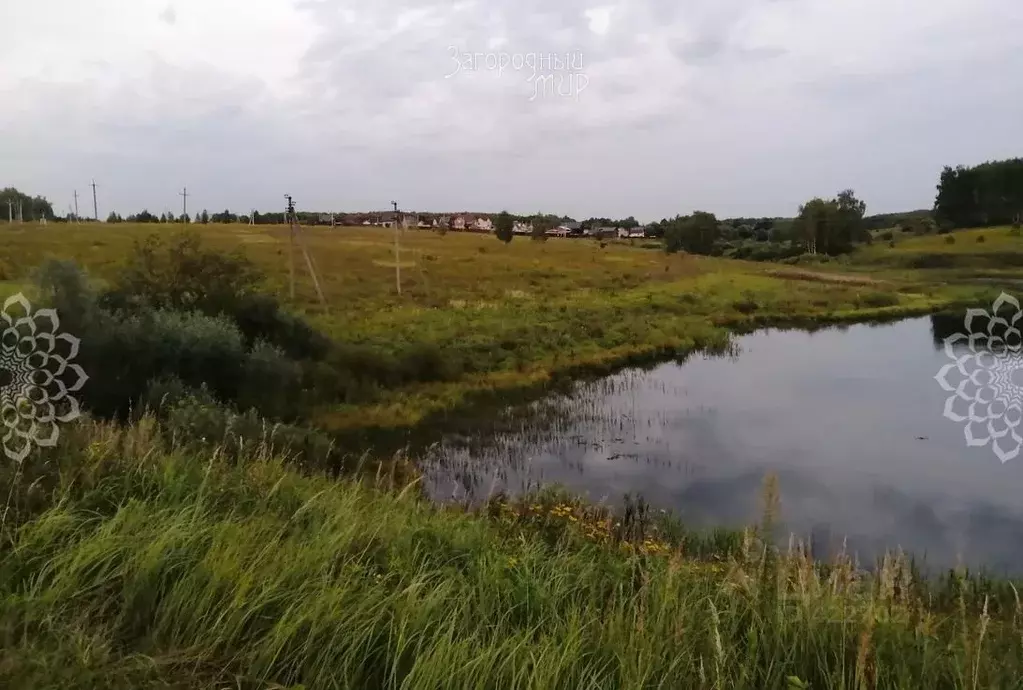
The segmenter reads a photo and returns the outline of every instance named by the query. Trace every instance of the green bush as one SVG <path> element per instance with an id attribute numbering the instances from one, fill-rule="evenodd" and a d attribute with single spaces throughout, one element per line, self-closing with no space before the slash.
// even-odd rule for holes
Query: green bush
<path id="1" fill-rule="evenodd" d="M 987 240 L 986 239 L 984 235 L 978 235 L 977 239 L 976 237 L 976 242 L 979 243 L 983 243 Z"/>
<path id="2" fill-rule="evenodd" d="M 945 239 L 945 243 L 949 245 L 955 244 L 956 240 L 954 236 L 950 235 L 947 235 Z"/>
<path id="3" fill-rule="evenodd" d="M 889 293 L 875 292 L 861 297 L 858 301 L 864 306 L 877 308 L 884 307 L 895 306 L 899 304 L 899 299 L 897 295 Z"/>
<path id="4" fill-rule="evenodd" d="M 341 458 L 329 436 L 318 431 L 304 427 L 270 422 L 262 418 L 253 410 L 240 414 L 201 395 L 195 396 L 189 395 L 169 406 L 164 425 L 165 432 L 174 439 L 174 444 L 186 450 L 201 452 L 212 445 L 218 445 L 231 458 L 244 458 L 262 449 L 265 455 L 283 454 L 307 467 L 338 469 Z"/>
<path id="5" fill-rule="evenodd" d="M 136 244 L 133 252 L 115 280 L 109 298 L 110 306 L 119 306 L 141 302 L 155 309 L 198 310 L 208 313 L 233 313 L 238 302 L 243 296 L 254 293 L 263 277 L 253 264 L 240 252 L 227 253 L 205 250 L 198 235 L 193 232 L 183 232 L 167 238 L 155 234 Z"/>

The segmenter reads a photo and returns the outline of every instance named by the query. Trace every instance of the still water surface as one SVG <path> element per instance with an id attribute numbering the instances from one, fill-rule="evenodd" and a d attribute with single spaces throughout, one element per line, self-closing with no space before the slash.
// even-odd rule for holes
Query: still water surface
<path id="1" fill-rule="evenodd" d="M 867 563 L 886 549 L 903 548 L 937 568 L 960 564 L 1023 575 L 1023 457 L 1003 464 L 989 448 L 967 448 L 962 427 L 942 416 L 946 394 L 933 377 L 948 360 L 940 345 L 936 322 L 924 317 L 885 325 L 861 325 L 817 331 L 763 331 L 736 339 L 731 355 L 697 355 L 682 363 L 666 363 L 647 370 L 628 370 L 531 404 L 498 410 L 473 436 L 447 434 L 425 464 L 432 493 L 439 499 L 478 499 L 498 490 L 516 493 L 539 484 L 557 483 L 593 499 L 616 503 L 626 494 L 641 495 L 656 508 L 669 509 L 693 526 L 742 526 L 758 520 L 762 481 L 769 472 L 779 477 L 783 529 L 813 540 L 815 552 L 823 557 L 843 544 Z"/>

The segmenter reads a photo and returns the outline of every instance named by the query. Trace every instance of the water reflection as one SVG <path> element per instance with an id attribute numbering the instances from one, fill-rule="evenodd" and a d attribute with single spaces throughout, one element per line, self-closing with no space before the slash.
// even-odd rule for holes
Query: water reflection
<path id="1" fill-rule="evenodd" d="M 967 448 L 961 427 L 942 417 L 946 394 L 933 378 L 948 358 L 936 344 L 948 328 L 940 317 L 909 320 L 894 324 L 816 331 L 765 331 L 741 337 L 727 355 L 705 355 L 578 384 L 537 402 L 495 410 L 469 434 L 449 434 L 433 446 L 424 463 L 431 493 L 439 500 L 480 500 L 497 491 L 518 492 L 555 482 L 598 501 L 617 502 L 627 493 L 640 494 L 657 508 L 670 509 L 695 526 L 743 525 L 757 520 L 762 479 L 769 471 L 778 475 L 782 496 L 782 523 L 790 531 L 813 538 L 818 556 L 847 545 L 866 561 L 885 549 L 901 547 L 940 567 L 961 563 L 1023 573 L 1023 513 L 1018 496 L 1023 485 L 1021 462 L 1001 463 L 988 448 Z"/>

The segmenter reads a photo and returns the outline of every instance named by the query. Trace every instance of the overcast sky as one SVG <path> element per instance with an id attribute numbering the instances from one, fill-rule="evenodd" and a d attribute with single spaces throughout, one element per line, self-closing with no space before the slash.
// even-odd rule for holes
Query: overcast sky
<path id="1" fill-rule="evenodd" d="M 0 184 L 47 196 L 64 213 L 76 188 L 85 198 L 91 178 L 97 179 L 100 213 L 181 210 L 180 188 L 188 185 L 190 209 L 279 210 L 286 192 L 308 210 L 385 210 L 393 198 L 408 210 L 554 212 L 580 217 L 634 215 L 644 222 L 700 209 L 726 216 L 794 215 L 801 200 L 853 187 L 871 213 L 930 207 L 941 166 L 1023 155 L 1023 3 L 1018 0 L 684 0 L 360 0 L 1 0 L 4 35 L 0 47 Z M 544 94 L 527 62 L 555 77 Z M 560 69 L 547 69 L 548 56 L 559 55 Z"/>

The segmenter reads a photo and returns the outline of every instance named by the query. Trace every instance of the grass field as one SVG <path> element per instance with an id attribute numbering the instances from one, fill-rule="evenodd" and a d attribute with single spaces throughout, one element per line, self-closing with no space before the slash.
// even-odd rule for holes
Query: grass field
<path id="1" fill-rule="evenodd" d="M 869 573 L 845 559 L 815 563 L 799 548 L 768 547 L 778 488 L 766 479 L 762 524 L 748 530 L 695 534 L 659 513 L 607 511 L 552 491 L 471 511 L 429 504 L 398 473 L 330 478 L 297 466 L 268 440 L 228 447 L 173 433 L 149 416 L 125 427 L 85 420 L 63 429 L 58 447 L 0 467 L 0 688 L 241 688 L 247 690 L 293 688 L 995 688 L 1022 687 L 1023 609 L 1014 584 L 955 572 L 936 582 L 917 578 L 909 558 L 895 554 Z M 410 233 L 403 240 L 401 297 L 395 293 L 392 234 L 379 229 L 307 230 L 330 304 L 324 312 L 302 267 L 295 308 L 336 339 L 398 354 L 420 342 L 436 345 L 461 373 L 447 381 L 383 390 L 365 405 L 321 408 L 314 421 L 335 430 L 391 429 L 456 409 L 489 392 L 527 389 L 568 373 L 601 371 L 627 361 L 723 343 L 732 332 L 764 325 L 821 323 L 915 313 L 984 300 L 1016 284 L 1013 267 L 1023 243 L 1006 229 L 957 233 L 952 244 L 942 237 L 901 238 L 894 248 L 876 244 L 841 260 L 784 266 L 665 254 L 656 248 L 574 240 L 500 242 L 482 235 Z M 0 294 L 28 288 L 30 269 L 48 258 L 78 259 L 98 281 L 111 278 L 137 241 L 163 225 L 0 228 Z M 269 290 L 287 298 L 287 236 L 284 228 L 209 225 L 197 228 L 209 247 L 241 250 L 265 270 Z"/>
<path id="2" fill-rule="evenodd" d="M 686 352 L 707 344 L 720 344 L 731 331 L 759 325 L 825 322 L 927 312 L 949 305 L 977 301 L 985 282 L 1012 281 L 1010 264 L 1023 249 L 1023 241 L 1001 228 L 980 232 L 991 240 L 980 245 L 970 233 L 957 233 L 957 244 L 947 245 L 943 236 L 901 239 L 893 249 L 879 243 L 837 263 L 791 266 L 662 253 L 648 240 L 599 242 L 577 239 L 552 239 L 541 243 L 518 237 L 508 246 L 487 235 L 409 231 L 402 238 L 400 297 L 395 286 L 394 231 L 372 228 L 309 228 L 302 230 L 318 269 L 329 306 L 322 310 L 300 254 L 296 252 L 296 300 L 293 306 L 335 339 L 397 353 L 419 342 L 434 345 L 454 364 L 457 380 L 381 392 L 371 404 L 329 407 L 317 414 L 318 425 L 335 430 L 385 429 L 408 426 L 469 403 L 480 393 L 541 386 L 558 374 L 609 368 L 646 357 Z M 22 284 L 29 270 L 47 258 L 75 258 L 101 280 L 126 258 L 134 242 L 154 233 L 174 233 L 174 226 L 88 224 L 79 226 L 1 227 L 0 288 L 12 291 Z M 241 250 L 266 272 L 268 289 L 288 301 L 288 235 L 285 227 L 210 224 L 194 227 L 209 247 Z"/>
<path id="3" fill-rule="evenodd" d="M 629 530 L 554 494 L 473 514 L 428 505 L 409 491 L 292 473 L 270 450 L 258 450 L 232 463 L 216 449 L 196 457 L 164 444 L 148 419 L 129 429 L 83 424 L 63 436 L 56 453 L 25 465 L 21 491 L 8 501 L 0 544 L 0 686 L 25 689 L 258 688 L 723 688 L 1011 688 L 1023 678 L 1023 611 L 1011 585 L 956 575 L 936 584 L 917 581 L 906 559 L 889 558 L 874 575 L 859 571 L 847 560 L 814 564 L 797 550 L 767 551 L 754 531 L 699 539 L 651 522 L 632 522 Z M 772 503 L 766 486 L 763 532 L 769 529 Z"/>

